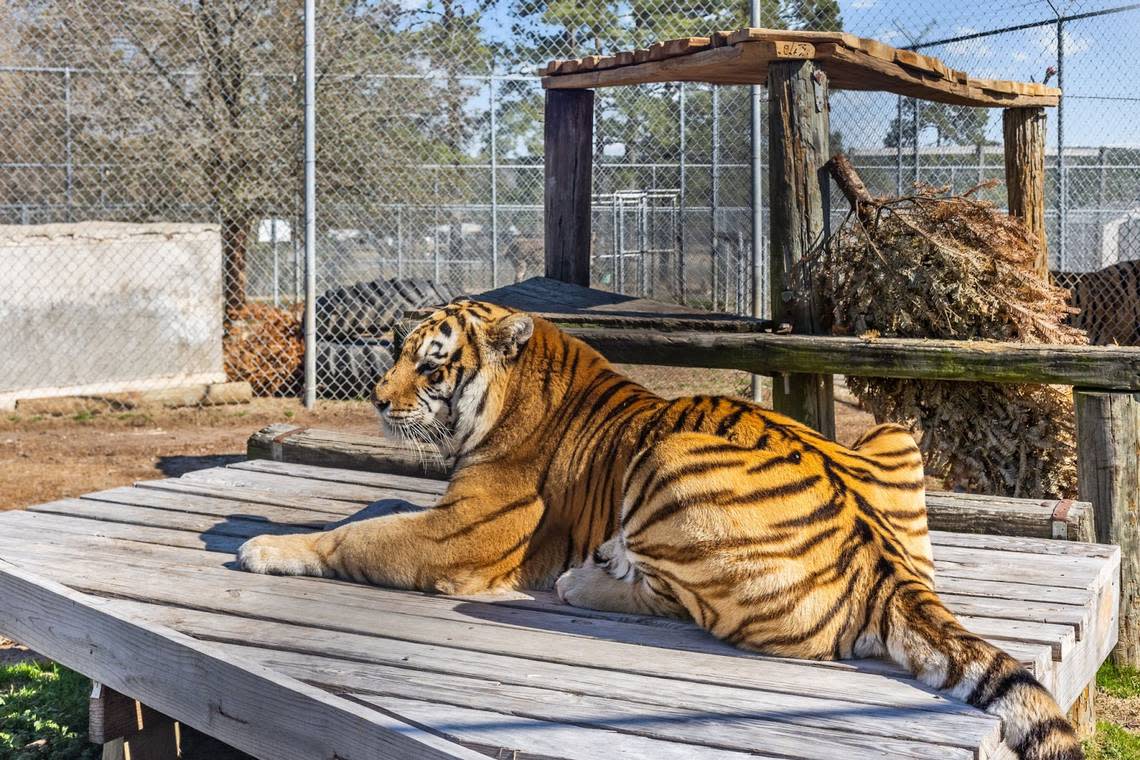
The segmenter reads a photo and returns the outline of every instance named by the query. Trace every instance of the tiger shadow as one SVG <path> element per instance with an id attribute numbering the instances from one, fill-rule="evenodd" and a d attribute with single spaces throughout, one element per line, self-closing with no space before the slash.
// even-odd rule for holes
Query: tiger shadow
<path id="1" fill-rule="evenodd" d="M 574 607 L 561 602 L 553 592 L 544 590 L 522 590 L 507 593 L 451 597 L 451 607 L 441 610 L 444 617 L 457 617 L 500 629 L 507 635 L 535 631 L 569 636 L 580 641 L 592 640 L 743 659 L 766 659 L 721 641 L 691 622 L 668 618 L 625 613 L 614 613 Z M 318 519 L 293 522 L 277 522 L 255 514 L 234 513 L 200 535 L 208 550 L 235 552 L 240 543 L 256 535 L 302 533 L 331 529 L 363 520 L 426 509 L 403 500 L 389 498 L 370 503 L 350 515 L 326 523 Z M 906 672 L 889 662 L 878 660 L 858 660 L 845 664 L 858 670 L 906 677 Z M 346 580 L 312 579 L 330 583 L 353 583 Z M 237 570 L 237 563 L 231 559 L 225 566 Z"/>

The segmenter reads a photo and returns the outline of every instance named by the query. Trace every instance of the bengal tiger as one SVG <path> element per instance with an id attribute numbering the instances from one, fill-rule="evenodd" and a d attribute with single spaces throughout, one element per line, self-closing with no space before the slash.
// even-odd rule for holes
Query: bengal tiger
<path id="1" fill-rule="evenodd" d="M 598 352 L 543 319 L 488 303 L 461 300 L 433 314 L 408 335 L 398 358 L 376 387 L 373 400 L 387 433 L 442 446 L 456 461 L 449 486 L 434 508 L 358 521 L 321 533 L 255 537 L 239 548 L 239 565 L 253 572 L 338 577 L 392 587 L 465 595 L 518 587 L 548 588 L 561 576 L 557 590 L 569 603 L 690 617 L 721 638 L 768 654 L 826 659 L 886 653 L 931 684 L 1005 719 L 1007 738 L 1023 758 L 1060 760 L 1081 757 L 1073 731 L 1048 693 L 1013 659 L 962 629 L 933 592 L 933 566 L 926 524 L 921 457 L 912 437 L 899 426 L 877 426 L 850 450 L 783 416 L 736 398 L 699 396 L 667 400 L 618 373 Z"/>

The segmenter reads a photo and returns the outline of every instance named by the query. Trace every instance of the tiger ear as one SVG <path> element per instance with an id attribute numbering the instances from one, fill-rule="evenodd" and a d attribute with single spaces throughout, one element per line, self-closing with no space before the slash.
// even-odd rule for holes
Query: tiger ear
<path id="1" fill-rule="evenodd" d="M 513 313 L 496 322 L 489 330 L 489 343 L 492 348 L 508 360 L 516 358 L 524 346 L 533 335 L 534 327 L 533 319 L 526 313 Z"/>

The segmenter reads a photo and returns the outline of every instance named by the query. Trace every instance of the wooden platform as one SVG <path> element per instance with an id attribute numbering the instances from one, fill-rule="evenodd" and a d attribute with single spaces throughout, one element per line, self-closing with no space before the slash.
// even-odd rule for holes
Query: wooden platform
<path id="1" fill-rule="evenodd" d="M 253 461 L 0 514 L 0 632 L 182 722 L 262 758 L 376 758 L 461 757 L 709 759 L 784 758 L 1008 758 L 997 720 L 925 688 L 884 661 L 818 663 L 754 657 L 724 645 L 689 625 L 660 619 L 589 612 L 563 606 L 546 594 L 474 599 L 435 597 L 319 579 L 266 577 L 233 570 L 232 553 L 248 536 L 312 529 L 394 508 L 431 505 L 445 486 L 440 480 L 262 461 Z M 940 533 L 934 537 L 939 590 L 967 627 L 1007 650 L 1034 671 L 1065 706 L 1073 702 L 1115 641 L 1119 553 L 1114 547 L 1045 540 Z"/>
<path id="2" fill-rule="evenodd" d="M 974 77 L 945 65 L 939 59 L 842 32 L 819 32 L 775 29 L 749 28 L 657 43 L 644 49 L 551 62 L 539 71 L 545 89 L 578 89 L 674 81 L 693 81 L 720 84 L 767 84 L 767 68 L 773 61 L 816 60 L 827 73 L 832 89 L 885 91 L 949 104 L 985 107 L 1014 107 L 1057 106 L 1061 90 L 1041 84 Z"/>

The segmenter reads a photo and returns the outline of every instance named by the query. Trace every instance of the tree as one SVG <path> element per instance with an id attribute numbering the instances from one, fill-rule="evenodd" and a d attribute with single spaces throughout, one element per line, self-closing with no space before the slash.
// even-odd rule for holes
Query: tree
<path id="1" fill-rule="evenodd" d="M 20 26 L 13 54 L 25 62 L 95 72 L 73 77 L 72 110 L 76 115 L 72 130 L 78 166 L 105 166 L 102 175 L 80 177 L 80 190 L 114 196 L 101 213 L 132 221 L 175 218 L 217 221 L 221 229 L 226 306 L 237 307 L 247 301 L 246 257 L 256 220 L 268 215 L 295 217 L 299 205 L 302 108 L 302 5 L 300 0 L 71 0 L 43 4 L 29 0 L 18 15 Z M 365 162 L 375 144 L 375 82 L 341 75 L 350 56 L 354 67 L 392 73 L 413 69 L 384 44 L 400 17 L 398 4 L 357 0 L 325 0 L 318 15 L 318 75 L 337 95 L 318 99 L 319 120 L 331 125 L 329 146 Z M 321 174 L 322 185 L 336 193 L 356 192 L 351 163 L 330 162 Z M 408 87 L 404 107 L 414 109 L 425 96 Z M 26 143 L 19 149 L 34 156 L 38 146 Z"/>
<path id="2" fill-rule="evenodd" d="M 921 103 L 918 107 L 919 121 L 919 136 L 927 129 L 935 130 L 935 145 L 981 145 L 990 144 L 985 135 L 990 113 L 987 109 L 923 101 L 907 98 L 903 102 L 901 123 L 898 116 L 892 119 L 884 139 L 884 147 L 913 147 L 915 143 L 914 123 L 916 103 Z"/>

